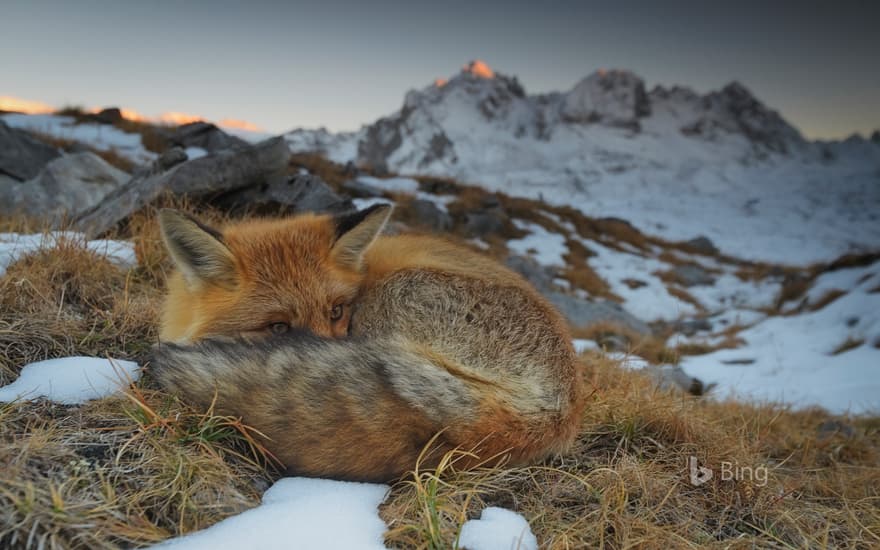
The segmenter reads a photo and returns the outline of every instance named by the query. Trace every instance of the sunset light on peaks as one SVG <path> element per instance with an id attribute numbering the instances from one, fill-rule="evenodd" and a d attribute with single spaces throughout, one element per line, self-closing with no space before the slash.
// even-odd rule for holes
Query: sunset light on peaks
<path id="1" fill-rule="evenodd" d="M 463 71 L 474 75 L 475 76 L 488 79 L 495 78 L 495 73 L 483 60 L 474 60 L 462 68 Z"/>

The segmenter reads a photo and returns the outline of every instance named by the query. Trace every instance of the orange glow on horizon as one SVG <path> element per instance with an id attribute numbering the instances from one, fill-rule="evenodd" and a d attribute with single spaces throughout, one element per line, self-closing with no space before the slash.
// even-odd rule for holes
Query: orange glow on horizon
<path id="1" fill-rule="evenodd" d="M 18 112 L 28 114 L 44 114 L 53 113 L 57 110 L 46 103 L 18 98 L 10 96 L 0 96 L 0 110 Z"/>
<path id="2" fill-rule="evenodd" d="M 193 114 L 173 111 L 165 112 L 156 117 L 147 116 L 133 109 L 119 107 L 120 112 L 123 118 L 129 121 L 154 124 L 180 125 L 194 122 L 207 121 L 204 117 Z M 59 109 L 43 102 L 24 99 L 11 96 L 0 96 L 0 111 L 16 112 L 26 114 L 50 114 L 57 113 Z M 262 128 L 246 120 L 227 118 L 216 123 L 219 127 L 255 132 L 263 132 Z M 97 114 L 105 107 L 95 107 L 84 110 L 88 113 Z"/>
<path id="3" fill-rule="evenodd" d="M 435 79 L 434 84 L 436 87 L 441 88 L 447 84 L 447 79 L 443 78 L 439 78 Z"/>

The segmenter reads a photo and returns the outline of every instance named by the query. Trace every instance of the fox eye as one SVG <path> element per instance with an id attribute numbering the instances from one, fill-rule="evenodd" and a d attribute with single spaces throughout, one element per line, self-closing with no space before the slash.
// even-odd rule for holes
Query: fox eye
<path id="1" fill-rule="evenodd" d="M 270 324 L 268 328 L 272 334 L 278 335 L 287 333 L 290 327 L 288 323 L 282 322 L 276 322 Z"/>
<path id="2" fill-rule="evenodd" d="M 330 316 L 331 321 L 334 322 L 339 321 L 342 317 L 344 311 L 344 307 L 341 303 L 336 305 L 334 305 L 331 311 Z"/>

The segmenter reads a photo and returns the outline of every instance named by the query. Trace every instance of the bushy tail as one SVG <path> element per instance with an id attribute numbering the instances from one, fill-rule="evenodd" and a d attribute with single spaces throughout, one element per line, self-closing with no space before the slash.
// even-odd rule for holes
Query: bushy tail
<path id="1" fill-rule="evenodd" d="M 166 344 L 155 349 L 150 371 L 165 388 L 178 393 L 187 401 L 205 408 L 215 399 L 218 412 L 239 416 L 270 439 L 265 444 L 293 473 L 359 480 L 391 480 L 412 469 L 427 443 L 440 432 L 434 457 L 455 447 L 478 452 L 485 458 L 506 452 L 516 461 L 527 460 L 557 450 L 571 439 L 574 431 L 558 413 L 522 415 L 511 403 L 510 397 L 492 383 L 464 372 L 430 351 L 401 340 L 324 339 L 301 331 L 283 337 L 257 342 L 237 340 L 207 340 L 188 346 Z"/>

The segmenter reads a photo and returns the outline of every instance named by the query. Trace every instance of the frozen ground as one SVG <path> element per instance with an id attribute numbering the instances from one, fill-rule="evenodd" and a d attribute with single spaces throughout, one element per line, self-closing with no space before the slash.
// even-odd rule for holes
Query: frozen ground
<path id="1" fill-rule="evenodd" d="M 738 348 L 685 358 L 681 364 L 687 373 L 709 382 L 717 382 L 720 395 L 763 401 L 782 401 L 797 406 L 820 405 L 834 412 L 871 413 L 880 415 L 880 261 L 870 266 L 835 271 L 821 275 L 811 289 L 802 308 L 787 315 L 764 318 L 738 334 L 746 343 Z M 830 303 L 814 310 L 831 290 L 845 293 Z"/>
<path id="2" fill-rule="evenodd" d="M 149 162 L 156 158 L 156 154 L 148 150 L 143 146 L 140 134 L 125 132 L 111 125 L 92 123 L 76 123 L 75 119 L 67 116 L 44 114 L 37 115 L 19 114 L 1 114 L 0 118 L 11 127 L 19 128 L 62 139 L 78 141 L 101 151 L 113 151 L 135 163 L 142 164 Z"/>

